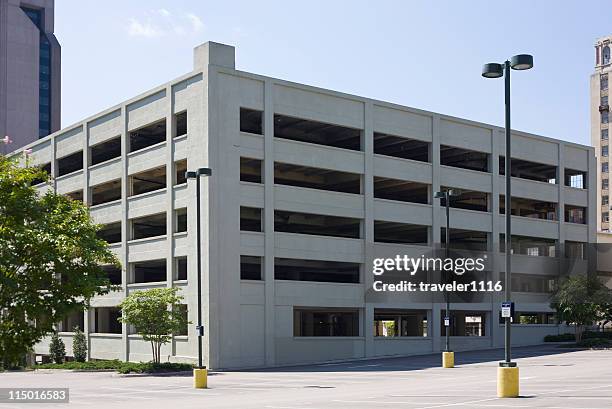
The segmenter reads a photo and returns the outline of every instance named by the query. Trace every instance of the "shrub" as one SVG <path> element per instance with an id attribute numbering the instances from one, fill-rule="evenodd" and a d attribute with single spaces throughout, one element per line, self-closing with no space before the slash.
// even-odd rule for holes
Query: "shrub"
<path id="1" fill-rule="evenodd" d="M 612 347 L 612 341 L 608 339 L 602 338 L 587 338 L 589 339 L 584 339 L 577 343 L 576 342 L 576 346 L 586 348 L 603 348 Z"/>
<path id="2" fill-rule="evenodd" d="M 589 331 L 585 331 L 583 338 L 585 339 L 600 338 L 612 340 L 612 333 L 611 331 L 603 332 Z"/>
<path id="3" fill-rule="evenodd" d="M 49 352 L 53 361 L 58 364 L 62 364 L 64 362 L 66 353 L 65 352 L 65 345 L 62 339 L 61 341 L 56 331 L 52 336 L 49 347 Z"/>
<path id="4" fill-rule="evenodd" d="M 87 355 L 87 342 L 85 334 L 81 331 L 78 326 L 74 328 L 73 347 L 73 351 L 74 359 L 78 362 L 85 362 Z"/>
<path id="5" fill-rule="evenodd" d="M 544 341 L 547 342 L 563 342 L 574 341 L 575 339 L 575 335 L 570 333 L 564 333 L 566 334 L 552 335 L 547 335 L 544 337 Z"/>
<path id="6" fill-rule="evenodd" d="M 97 361 L 79 362 L 75 361 L 58 364 L 51 363 L 47 364 L 36 365 L 35 369 L 54 369 L 77 370 L 89 370 L 93 371 L 100 370 L 115 370 L 120 373 L 124 374 L 131 373 L 151 373 L 170 372 L 189 371 L 194 367 L 190 364 L 182 363 L 172 363 L 168 362 L 162 363 L 156 363 L 150 362 L 144 363 L 124 362 L 117 360 L 111 360 L 107 361 Z"/>

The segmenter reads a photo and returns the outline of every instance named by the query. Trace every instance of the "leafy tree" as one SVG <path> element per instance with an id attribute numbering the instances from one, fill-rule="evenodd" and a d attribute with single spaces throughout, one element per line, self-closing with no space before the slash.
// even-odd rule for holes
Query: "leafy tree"
<path id="1" fill-rule="evenodd" d="M 575 334 L 576 342 L 581 342 L 584 327 L 591 324 L 598 319 L 602 305 L 611 302 L 610 290 L 598 279 L 589 277 L 585 275 L 575 275 L 569 277 L 563 281 L 552 298 L 551 308 L 556 309 L 560 320 L 575 326 Z"/>
<path id="2" fill-rule="evenodd" d="M 96 236 L 99 227 L 93 223 L 87 207 L 82 203 L 54 193 L 51 188 L 42 196 L 31 186 L 41 180 L 48 180 L 48 175 L 39 168 L 30 166 L 20 167 L 16 161 L 0 155 L 0 354 L 1 366 L 10 367 L 17 363 L 38 342 L 46 335 L 52 332 L 55 324 L 70 314 L 87 308 L 91 297 L 109 292 L 112 288 L 102 268 L 102 264 L 118 264 L 118 260 L 107 247 L 107 243 Z"/>
<path id="3" fill-rule="evenodd" d="M 121 312 L 121 321 L 134 326 L 136 332 L 142 336 L 144 341 L 150 342 L 153 356 L 153 362 L 160 363 L 160 350 L 162 345 L 168 343 L 171 339 L 171 334 L 177 333 L 189 323 L 179 309 L 183 297 L 177 294 L 179 288 L 159 288 L 133 292 L 120 304 Z"/>
<path id="4" fill-rule="evenodd" d="M 65 345 L 62 339 L 60 339 L 57 332 L 52 335 L 49 347 L 49 352 L 52 359 L 56 364 L 61 364 L 64 362 L 66 353 L 65 352 Z"/>
<path id="5" fill-rule="evenodd" d="M 77 325 L 74 329 L 73 344 L 73 353 L 74 359 L 78 362 L 85 362 L 87 357 L 87 342 L 85 334 L 80 329 Z"/>
<path id="6" fill-rule="evenodd" d="M 601 305 L 600 304 L 598 320 L 600 321 L 599 324 L 600 328 L 605 328 L 606 324 L 612 322 L 612 302 L 608 302 Z"/>

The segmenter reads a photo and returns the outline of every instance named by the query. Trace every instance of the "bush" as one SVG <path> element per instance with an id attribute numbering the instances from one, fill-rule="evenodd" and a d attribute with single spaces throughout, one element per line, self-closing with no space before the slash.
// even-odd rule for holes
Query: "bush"
<path id="1" fill-rule="evenodd" d="M 189 371 L 194 367 L 190 364 L 180 363 L 156 363 L 152 362 L 144 363 L 132 363 L 126 362 L 118 368 L 118 372 L 123 374 L 132 373 L 151 373 L 170 372 Z"/>
<path id="2" fill-rule="evenodd" d="M 612 331 L 602 332 L 590 331 L 586 331 L 583 335 L 583 339 L 589 339 L 596 338 L 612 340 Z"/>
<path id="3" fill-rule="evenodd" d="M 564 342 L 575 341 L 575 334 L 569 333 L 564 333 L 566 334 L 552 335 L 547 335 L 544 337 L 544 341 L 547 342 Z"/>
<path id="4" fill-rule="evenodd" d="M 157 373 L 170 372 L 189 371 L 194 367 L 190 364 L 180 363 L 155 363 L 151 362 L 143 363 L 124 362 L 117 360 L 109 360 L 111 361 L 65 362 L 61 364 L 43 364 L 34 366 L 37 369 L 54 369 L 77 370 L 89 370 L 93 371 L 100 370 L 115 370 L 120 373 L 124 374 L 131 373 Z"/>
<path id="5" fill-rule="evenodd" d="M 576 344 L 577 347 L 588 348 L 605 348 L 612 347 L 612 340 L 603 338 L 587 338 L 589 339 L 584 339 L 577 343 Z"/>
<path id="6" fill-rule="evenodd" d="M 61 341 L 56 331 L 52 336 L 49 347 L 49 352 L 53 361 L 57 364 L 61 364 L 64 362 L 66 353 L 65 352 L 65 345 L 62 339 Z"/>
<path id="7" fill-rule="evenodd" d="M 74 359 L 78 362 L 85 362 L 87 357 L 87 342 L 85 334 L 81 331 L 78 326 L 74 328 L 73 347 L 73 351 Z"/>

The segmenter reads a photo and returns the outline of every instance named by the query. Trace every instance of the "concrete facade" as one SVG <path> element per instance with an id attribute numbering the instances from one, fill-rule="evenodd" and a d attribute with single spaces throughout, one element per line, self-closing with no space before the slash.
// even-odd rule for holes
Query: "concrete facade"
<path id="1" fill-rule="evenodd" d="M 0 0 L 0 137 L 8 135 L 13 141 L 3 153 L 16 149 L 60 129 L 61 79 L 61 48 L 54 34 L 54 0 Z M 30 10 L 39 16 L 39 27 L 24 9 Z"/>
<path id="2" fill-rule="evenodd" d="M 110 246 L 122 261 L 121 290 L 94 300 L 83 321 L 92 359 L 150 360 L 150 347 L 124 325 L 113 333 L 101 331 L 109 307 L 116 306 L 127 294 L 145 288 L 177 286 L 185 297 L 189 320 L 196 322 L 195 182 L 177 183 L 181 161 L 187 160 L 187 168 L 212 167 L 213 176 L 202 181 L 204 347 L 206 366 L 216 369 L 273 366 L 383 356 L 422 354 L 440 351 L 444 345 L 440 323 L 443 304 L 431 299 L 407 296 L 389 301 L 372 301 L 368 296 L 373 280 L 371 269 L 373 258 L 398 254 L 420 254 L 441 240 L 441 229 L 445 224 L 444 208 L 431 196 L 443 186 L 484 193 L 488 202 L 485 210 L 451 209 L 451 231 L 471 232 L 485 238 L 483 251 L 496 255 L 505 222 L 499 208 L 505 182 L 498 169 L 504 150 L 503 128 L 240 71 L 234 68 L 234 47 L 208 42 L 195 49 L 194 71 L 29 145 L 32 164 L 48 165 L 54 180 L 42 188 L 77 196 L 80 190 L 96 223 L 119 226 L 120 240 Z M 521 216 L 520 208 L 513 218 L 513 235 L 547 241 L 552 249 L 544 257 L 537 248 L 513 256 L 513 273 L 539 280 L 555 280 L 566 265 L 565 246 L 569 242 L 580 245 L 596 242 L 596 161 L 592 147 L 514 131 L 513 159 L 552 169 L 555 176 L 543 182 L 515 176 L 512 197 L 555 205 L 548 219 Z M 453 350 L 483 349 L 503 346 L 503 327 L 498 323 L 499 297 L 488 296 L 471 303 L 454 303 L 451 308 L 479 315 L 481 336 L 452 336 Z M 351 263 L 359 266 L 358 282 L 326 282 L 322 280 L 275 279 L 275 262 L 290 259 Z M 277 133 L 284 118 L 298 118 L 359 133 L 359 150 L 282 138 Z M 358 194 L 276 183 L 278 163 L 359 176 Z M 278 212 L 350 218 L 358 221 L 358 237 L 306 234 L 274 230 L 283 223 Z M 351 336 L 302 336 L 296 322 L 301 310 L 351 312 L 358 327 Z M 374 336 L 374 318 L 382 311 L 420 311 L 424 327 L 418 336 Z M 422 161 L 377 154 L 374 135 L 392 135 L 424 143 L 428 159 Z M 426 184 L 425 204 L 380 198 L 376 185 L 381 178 Z M 424 245 L 377 242 L 379 222 L 423 227 L 427 234 Z M 198 354 L 194 324 L 183 334 L 162 349 L 162 360 L 193 361 Z M 540 314 L 550 313 L 548 292 L 529 285 L 514 294 L 518 311 Z M 518 345 L 541 343 L 544 335 L 567 331 L 554 323 L 514 324 L 514 342 Z M 486 170 L 480 171 L 442 164 L 442 151 L 451 149 L 487 158 Z M 134 195 L 135 175 L 165 166 L 165 187 Z M 161 140 L 134 152 L 132 135 L 154 122 L 167 127 Z M 159 214 L 167 233 L 135 240 L 136 219 Z M 162 259 L 166 279 L 139 283 L 136 263 Z M 119 156 L 91 165 L 95 147 L 114 139 L 120 142 Z M 261 258 L 261 279 L 241 279 L 241 256 Z M 241 132 L 241 108 L 261 113 L 263 125 L 261 131 Z M 241 207 L 260 209 L 261 231 L 241 230 Z M 261 181 L 241 181 L 241 157 L 261 162 Z M 105 203 L 93 205 L 102 185 L 111 181 L 120 181 L 120 191 Z M 83 168 L 61 175 L 62 161 L 72 155 L 82 159 Z M 563 182 L 569 169 L 582 177 L 581 187 L 572 187 Z M 177 208 L 187 210 L 187 231 L 178 232 Z M 177 258 L 187 257 L 187 275 L 177 280 Z M 579 208 L 583 217 L 579 222 L 565 217 L 568 206 Z M 494 263 L 490 278 L 498 279 L 504 266 L 502 258 Z M 574 260 L 573 269 L 586 269 L 586 259 Z M 38 353 L 47 353 L 46 340 L 35 348 Z M 70 353 L 70 332 L 61 332 Z M 185 134 L 179 123 L 187 112 Z"/>

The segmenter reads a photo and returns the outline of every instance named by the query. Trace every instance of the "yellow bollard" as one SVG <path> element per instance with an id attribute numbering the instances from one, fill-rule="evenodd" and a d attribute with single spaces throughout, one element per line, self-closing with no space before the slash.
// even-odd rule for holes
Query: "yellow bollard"
<path id="1" fill-rule="evenodd" d="M 194 388 L 200 389 L 207 388 L 207 369 L 205 368 L 194 368 L 193 370 L 194 384 Z"/>
<path id="2" fill-rule="evenodd" d="M 519 368 L 515 366 L 516 367 L 498 367 L 497 376 L 497 397 L 502 398 L 515 398 L 519 396 Z"/>
<path id="3" fill-rule="evenodd" d="M 443 352 L 442 357 L 442 364 L 443 368 L 454 368 L 454 352 Z"/>

